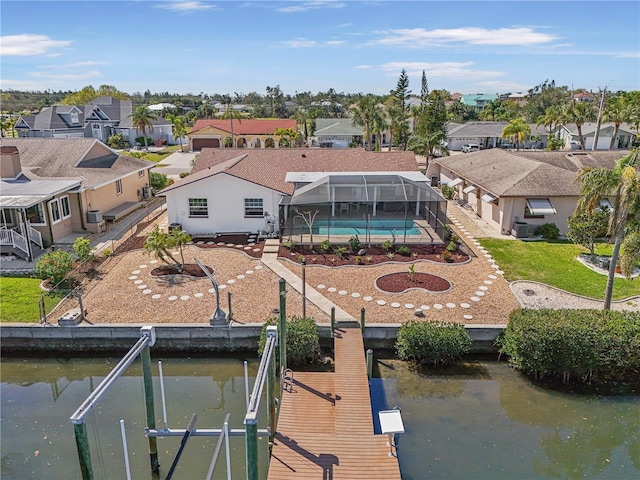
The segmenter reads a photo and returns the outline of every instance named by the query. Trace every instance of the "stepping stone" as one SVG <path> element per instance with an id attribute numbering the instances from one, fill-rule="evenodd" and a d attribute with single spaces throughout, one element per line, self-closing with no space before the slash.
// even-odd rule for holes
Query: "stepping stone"
<path id="1" fill-rule="evenodd" d="M 363 297 L 363 300 L 367 302 L 369 302 L 373 300 L 374 299 L 370 296 L 367 296 Z"/>
<path id="2" fill-rule="evenodd" d="M 482 283 L 485 283 L 487 285 L 491 285 L 493 282 L 490 280 L 486 280 Z"/>
<path id="3" fill-rule="evenodd" d="M 434 309 L 441 310 L 443 307 L 443 305 L 439 304 L 434 304 L 433 307 Z"/>
<path id="4" fill-rule="evenodd" d="M 234 247 L 235 245 L 231 243 L 226 244 L 227 247 Z"/>
<path id="5" fill-rule="evenodd" d="M 127 278 L 130 280 L 134 280 L 138 278 L 137 276 L 133 275 Z"/>
<path id="6" fill-rule="evenodd" d="M 488 258 L 492 258 L 492 255 L 487 253 L 483 255 Z"/>
<path id="7" fill-rule="evenodd" d="M 376 303 L 381 306 L 387 305 L 385 304 L 388 303 L 384 300 L 377 300 L 377 302 Z"/>
<path id="8" fill-rule="evenodd" d="M 321 290 L 326 288 L 326 285 L 322 284 L 318 284 L 320 285 L 317 285 L 317 288 Z"/>
<path id="9" fill-rule="evenodd" d="M 138 285 L 138 287 L 137 288 L 141 290 L 146 289 L 147 287 L 147 285 Z"/>
<path id="10" fill-rule="evenodd" d="M 397 302 L 393 302 L 392 304 L 391 302 L 391 307 L 395 308 L 399 308 L 401 305 L 401 304 Z"/>
<path id="11" fill-rule="evenodd" d="M 146 289 L 141 292 L 145 295 L 152 293 L 152 290 L 150 289 Z"/>
<path id="12" fill-rule="evenodd" d="M 223 242 L 218 242 L 217 244 L 218 246 L 222 246 L 226 244 Z"/>
<path id="13" fill-rule="evenodd" d="M 208 241 L 207 243 L 206 241 L 207 245 L 211 245 L 215 243 L 212 241 Z"/>
<path id="14" fill-rule="evenodd" d="M 361 295 L 359 293 L 355 292 L 351 294 L 351 297 L 356 298 L 360 298 Z"/>
<path id="15" fill-rule="evenodd" d="M 483 285 L 479 287 L 478 288 L 478 289 L 484 291 L 488 290 L 488 287 L 484 285 Z"/>
<path id="16" fill-rule="evenodd" d="M 470 308 L 471 305 L 467 303 L 461 303 L 460 306 L 461 308 L 465 308 L 466 309 Z"/>
<path id="17" fill-rule="evenodd" d="M 429 310 L 430 308 L 430 306 L 426 305 L 421 305 L 420 308 L 422 310 Z"/>
<path id="18" fill-rule="evenodd" d="M 480 298 L 476 296 L 473 296 L 469 299 L 475 302 L 479 302 L 480 300 Z"/>
<path id="19" fill-rule="evenodd" d="M 493 268 L 497 270 L 499 269 L 499 266 L 497 264 L 493 264 L 492 263 L 491 268 Z"/>
<path id="20" fill-rule="evenodd" d="M 254 271 L 252 270 L 247 270 L 245 273 L 248 275 L 250 275 L 254 273 Z"/>
<path id="21" fill-rule="evenodd" d="M 256 270 L 261 270 L 263 268 L 262 265 L 258 265 L 253 268 Z"/>
<path id="22" fill-rule="evenodd" d="M 135 280 L 133 283 L 137 285 L 142 284 L 143 282 L 143 280 Z M 136 276 L 135 278 L 137 278 Z"/>
<path id="23" fill-rule="evenodd" d="M 235 248 L 240 249 L 241 249 L 245 246 L 241 245 L 235 245 Z"/>
<path id="24" fill-rule="evenodd" d="M 228 279 L 226 283 L 231 284 L 233 284 L 237 281 L 234 279 Z"/>
<path id="25" fill-rule="evenodd" d="M 463 315 L 463 318 L 467 320 L 469 320 L 473 319 L 473 316 L 468 314 L 464 314 L 466 315 Z"/>
<path id="26" fill-rule="evenodd" d="M 161 295 L 159 294 L 155 294 L 150 297 L 153 299 L 157 299 L 161 298 Z"/>
<path id="27" fill-rule="evenodd" d="M 255 252 L 260 252 L 260 249 L 258 248 L 252 250 Z"/>
<path id="28" fill-rule="evenodd" d="M 449 308 L 456 308 L 456 304 L 454 303 L 448 303 L 445 305 Z"/>
<path id="29" fill-rule="evenodd" d="M 146 264 L 144 265 L 140 265 L 139 267 L 140 269 L 144 269 L 148 267 L 147 266 Z"/>
<path id="30" fill-rule="evenodd" d="M 337 288 L 333 287 L 330 287 L 326 290 L 329 292 L 333 293 L 337 291 Z"/>
<path id="31" fill-rule="evenodd" d="M 200 298 L 204 296 L 204 294 L 202 293 L 195 293 L 194 296 L 196 298 Z"/>
<path id="32" fill-rule="evenodd" d="M 185 301 L 189 299 L 191 297 L 187 295 L 184 295 L 180 297 L 180 300 Z"/>
<path id="33" fill-rule="evenodd" d="M 408 303 L 404 305 L 405 307 L 405 308 L 409 309 L 413 309 L 415 308 L 414 304 Z"/>
<path id="34" fill-rule="evenodd" d="M 198 245 L 204 244 L 204 241 L 199 241 L 195 243 Z"/>
<path id="35" fill-rule="evenodd" d="M 497 279 L 497 276 L 493 275 L 489 274 L 491 275 L 488 275 L 488 278 L 493 280 Z"/>
<path id="36" fill-rule="evenodd" d="M 480 248 L 479 251 L 484 254 L 488 254 L 488 251 L 486 249 L 482 248 Z"/>
<path id="37" fill-rule="evenodd" d="M 240 279 L 244 279 L 245 277 L 245 275 L 240 274 L 235 278 Z"/>
<path id="38" fill-rule="evenodd" d="M 496 270 L 496 272 L 494 273 L 501 275 L 505 274 L 504 273 L 504 271 L 500 270 Z"/>
<path id="39" fill-rule="evenodd" d="M 251 247 L 255 246 L 255 243 L 253 242 L 251 242 L 247 244 L 249 245 L 247 246 Z"/>
<path id="40" fill-rule="evenodd" d="M 343 296 L 347 294 L 348 292 L 345 290 L 340 290 L 338 293 L 338 294 Z"/>
<path id="41" fill-rule="evenodd" d="M 178 297 L 176 296 L 172 296 L 168 297 L 168 300 L 170 301 L 174 301 L 178 299 Z"/>
<path id="42" fill-rule="evenodd" d="M 245 245 L 244 250 L 251 250 L 251 246 L 246 246 Z"/>
<path id="43" fill-rule="evenodd" d="M 134 276 L 135 275 L 140 274 L 140 270 L 135 270 L 131 272 Z"/>
<path id="44" fill-rule="evenodd" d="M 215 288 L 211 288 L 207 291 L 210 293 L 215 293 L 216 289 L 215 291 Z"/>
<path id="45" fill-rule="evenodd" d="M 159 263 L 158 262 L 158 260 L 152 260 L 148 263 L 153 264 Z"/>
<path id="46" fill-rule="evenodd" d="M 485 292 L 481 291 L 477 291 L 476 290 L 475 295 L 479 297 L 485 296 Z"/>
<path id="47" fill-rule="evenodd" d="M 496 263 L 495 259 L 492 258 L 487 260 L 489 263 L 493 263 L 494 265 Z"/>
<path id="48" fill-rule="evenodd" d="M 219 285 L 219 290 L 223 290 L 227 288 L 227 285 L 221 284 L 223 285 Z"/>

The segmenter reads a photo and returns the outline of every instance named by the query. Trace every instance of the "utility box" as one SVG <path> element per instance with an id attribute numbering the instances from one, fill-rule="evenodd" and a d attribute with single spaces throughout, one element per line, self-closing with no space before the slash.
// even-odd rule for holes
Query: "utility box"
<path id="1" fill-rule="evenodd" d="M 58 321 L 58 325 L 62 327 L 76 326 L 82 322 L 83 318 L 80 308 L 75 308 L 68 311 L 60 317 Z"/>

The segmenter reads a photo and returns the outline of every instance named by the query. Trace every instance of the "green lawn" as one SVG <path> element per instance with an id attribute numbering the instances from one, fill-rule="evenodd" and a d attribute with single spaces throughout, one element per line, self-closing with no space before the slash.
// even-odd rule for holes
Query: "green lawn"
<path id="1" fill-rule="evenodd" d="M 155 153 L 156 152 L 135 151 L 136 154 L 142 154 L 139 156 L 131 154 L 134 152 L 122 151 L 121 154 L 125 156 L 130 156 L 134 157 L 139 158 L 157 163 L 160 162 L 171 154 L 181 149 L 180 145 L 174 145 L 167 147 L 161 152 Z"/>
<path id="2" fill-rule="evenodd" d="M 40 296 L 45 292 L 39 286 L 42 280 L 33 278 L 13 277 L 0 277 L 0 322 L 22 322 L 26 323 L 35 322 L 39 322 L 40 318 L 39 309 Z M 61 293 L 47 293 L 45 296 L 45 307 L 48 313 L 63 298 L 66 292 Z"/>
<path id="3" fill-rule="evenodd" d="M 526 242 L 519 240 L 504 240 L 484 238 L 478 241 L 491 253 L 504 273 L 505 278 L 509 281 L 526 280 L 541 282 L 570 292 L 592 298 L 603 299 L 606 285 L 607 277 L 599 274 L 582 265 L 576 258 L 580 253 L 588 252 L 583 248 L 570 242 Z M 629 280 L 617 277 L 614 282 L 613 299 L 621 299 L 640 294 L 640 278 Z M 601 244 L 595 251 L 599 254 L 611 254 L 611 245 Z"/>

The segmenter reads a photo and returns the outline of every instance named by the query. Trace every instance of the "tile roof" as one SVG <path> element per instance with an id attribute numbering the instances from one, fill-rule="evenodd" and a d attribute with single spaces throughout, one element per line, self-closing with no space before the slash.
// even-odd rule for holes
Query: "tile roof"
<path id="1" fill-rule="evenodd" d="M 2 138 L 2 146 L 14 146 L 18 148 L 23 173 L 31 180 L 78 179 L 82 179 L 82 188 L 94 188 L 124 177 L 144 169 L 152 168 L 155 164 L 141 159 L 119 155 L 97 139 L 87 138 L 56 139 L 52 138 Z"/>
<path id="2" fill-rule="evenodd" d="M 277 128 L 290 128 L 297 129 L 297 125 L 295 120 L 283 119 L 243 119 L 241 120 L 234 120 L 233 125 L 235 135 L 272 135 Z M 215 119 L 198 119 L 189 133 L 193 133 L 208 127 L 212 127 L 231 133 L 231 120 Z"/>
<path id="3" fill-rule="evenodd" d="M 537 196 L 576 196 L 579 192 L 579 186 L 576 180 L 577 173 L 584 167 L 602 167 L 612 168 L 617 160 L 628 154 L 628 151 L 594 152 L 589 153 L 563 152 L 517 152 L 498 149 L 491 149 L 464 155 L 458 155 L 433 159 L 433 163 L 441 165 L 457 175 L 495 195 L 506 197 Z"/>
<path id="4" fill-rule="evenodd" d="M 342 150 L 320 149 L 226 149 L 204 148 L 197 159 L 190 175 L 163 190 L 165 192 L 223 172 L 236 177 L 271 189 L 286 194 L 293 194 L 294 185 L 285 181 L 286 173 L 291 172 L 387 172 L 418 171 L 415 155 L 411 152 L 368 152 L 361 149 L 346 149 Z"/>

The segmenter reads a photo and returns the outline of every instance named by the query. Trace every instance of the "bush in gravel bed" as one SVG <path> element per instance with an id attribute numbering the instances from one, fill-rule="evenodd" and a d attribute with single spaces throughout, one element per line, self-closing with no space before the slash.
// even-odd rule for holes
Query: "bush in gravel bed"
<path id="1" fill-rule="evenodd" d="M 286 323 L 287 363 L 293 365 L 300 365 L 309 362 L 314 362 L 318 360 L 320 356 L 320 349 L 318 332 L 316 323 L 312 318 L 291 316 Z M 263 325 L 259 341 L 258 355 L 262 355 L 266 341 L 266 330 L 267 326 L 274 325 L 279 326 L 279 318 L 270 318 Z M 279 345 L 275 350 L 279 352 Z"/>
<path id="2" fill-rule="evenodd" d="M 561 378 L 564 384 L 573 381 L 589 382 L 593 380 L 608 383 L 619 382 L 639 377 L 640 371 L 640 314 L 633 312 L 624 312 L 601 310 L 590 310 L 518 309 L 511 313 L 509 322 L 503 336 L 498 341 L 500 352 L 508 355 L 510 365 L 537 378 L 546 377 Z"/>
<path id="3" fill-rule="evenodd" d="M 396 346 L 398 357 L 403 360 L 409 360 L 425 364 L 430 363 L 436 366 L 443 366 L 453 363 L 464 354 L 468 352 L 472 342 L 463 324 L 444 322 L 412 320 L 402 325 L 398 332 Z"/>

